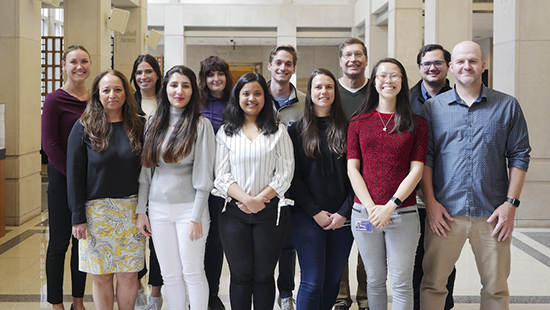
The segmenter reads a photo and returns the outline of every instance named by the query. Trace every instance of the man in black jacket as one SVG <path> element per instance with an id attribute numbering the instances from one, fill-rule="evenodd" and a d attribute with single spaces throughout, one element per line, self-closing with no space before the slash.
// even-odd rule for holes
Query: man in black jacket
<path id="1" fill-rule="evenodd" d="M 448 79 L 446 78 L 451 58 L 451 54 L 440 45 L 436 44 L 429 44 L 422 47 L 417 56 L 417 62 L 422 79 L 416 85 L 411 88 L 409 94 L 413 111 L 419 115 L 425 101 L 451 89 Z M 421 232 L 415 262 L 413 278 L 414 300 L 414 309 L 419 310 L 420 306 L 420 286 L 423 275 L 422 262 L 424 255 L 424 237 L 426 214 L 425 204 L 421 201 L 422 193 L 418 190 L 417 202 L 421 228 Z M 447 286 L 448 294 L 446 299 L 445 310 L 452 309 L 454 305 L 452 294 L 455 280 L 456 270 L 455 268 L 448 278 Z"/>

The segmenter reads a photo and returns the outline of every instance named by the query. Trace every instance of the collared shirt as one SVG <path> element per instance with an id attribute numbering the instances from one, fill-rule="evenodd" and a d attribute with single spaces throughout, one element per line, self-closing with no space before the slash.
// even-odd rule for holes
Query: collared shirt
<path id="1" fill-rule="evenodd" d="M 432 97 L 428 92 L 423 83 L 421 83 L 421 89 L 422 95 L 424 99 L 424 100 L 428 100 L 428 99 L 432 98 Z M 444 93 L 447 89 L 445 87 L 441 89 L 436 93 L 435 93 L 433 97 L 438 95 L 443 91 Z M 446 86 L 448 86 L 448 81 L 447 79 Z"/>
<path id="2" fill-rule="evenodd" d="M 527 171 L 530 157 L 530 148 L 526 121 L 518 102 L 514 97 L 482 86 L 480 95 L 470 107 L 459 97 L 455 88 L 425 102 L 421 116 L 426 120 L 429 130 L 428 153 L 426 165 L 433 168 L 433 185 L 435 197 L 447 210 L 451 216 L 487 217 L 491 215 L 495 209 L 505 201 L 508 188 L 508 168 L 514 167 Z"/>
<path id="3" fill-rule="evenodd" d="M 418 83 L 417 83 L 410 89 L 409 94 L 409 98 L 410 102 L 413 112 L 420 115 L 424 102 L 431 97 L 427 98 L 426 96 L 429 96 L 423 84 L 423 80 L 421 78 Z M 447 78 L 444 87 L 435 95 L 439 95 L 448 91 L 452 89 L 449 84 L 449 80 Z"/>

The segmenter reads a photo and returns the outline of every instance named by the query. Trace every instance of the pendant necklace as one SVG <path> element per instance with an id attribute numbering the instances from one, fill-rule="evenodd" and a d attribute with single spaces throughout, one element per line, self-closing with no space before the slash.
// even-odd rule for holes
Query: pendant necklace
<path id="1" fill-rule="evenodd" d="M 387 126 L 391 120 L 395 113 L 392 113 L 390 117 L 386 123 L 384 123 L 384 122 L 379 111 L 377 111 L 379 117 L 382 123 L 383 127 L 382 129 L 386 132 L 387 130 Z"/>

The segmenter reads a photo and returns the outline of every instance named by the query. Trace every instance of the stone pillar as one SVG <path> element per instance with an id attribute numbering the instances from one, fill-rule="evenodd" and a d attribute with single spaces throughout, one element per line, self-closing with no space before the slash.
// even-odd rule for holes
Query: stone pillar
<path id="1" fill-rule="evenodd" d="M 297 23 L 296 10 L 291 4 L 287 3 L 279 6 L 278 16 L 279 20 L 277 28 L 277 46 L 282 45 L 291 45 L 299 52 L 297 45 Z M 296 78 L 298 74 L 298 67 L 297 65 L 295 74 L 291 77 L 290 82 L 296 86 Z M 266 67 L 267 69 L 267 62 Z"/>
<path id="2" fill-rule="evenodd" d="M 175 65 L 185 64 L 185 51 L 186 49 L 184 33 L 184 22 L 182 18 L 183 14 L 183 5 L 165 5 L 164 8 L 165 23 L 164 32 L 164 73 Z"/>
<path id="3" fill-rule="evenodd" d="M 546 206 L 547 194 L 550 190 L 550 142 L 547 137 L 550 130 L 548 119 L 550 112 L 550 107 L 547 102 L 550 97 L 550 74 L 550 55 L 548 51 L 550 47 L 550 20 L 547 15 L 550 10 L 550 2 L 546 0 L 494 0 L 494 24 L 493 87 L 498 90 L 514 96 L 518 99 L 525 115 L 529 127 L 530 142 L 532 149 L 530 166 L 521 197 L 522 204 L 516 213 L 516 225 L 524 227 L 550 227 L 550 215 Z"/>
<path id="4" fill-rule="evenodd" d="M 424 35 L 424 44 L 431 44 L 436 43 L 441 45 L 446 49 L 450 51 L 458 43 L 463 41 L 472 39 L 472 0 L 454 0 L 450 1 L 432 0 L 425 0 Z"/>
<path id="5" fill-rule="evenodd" d="M 367 11 L 365 17 L 365 40 L 364 42 L 367 48 L 368 60 L 368 65 L 365 74 L 369 77 L 373 66 L 381 59 L 387 57 L 388 53 L 388 28 L 386 25 L 382 26 L 377 25 L 377 14 L 381 9 L 373 0 L 367 0 L 367 6 L 366 4 Z"/>
<path id="6" fill-rule="evenodd" d="M 396 58 L 403 64 L 408 75 L 409 81 L 409 85 L 413 85 L 419 80 L 420 76 L 418 72 L 418 67 L 416 63 L 416 58 L 418 51 L 422 45 L 422 0 L 388 0 L 388 56 Z"/>
<path id="7" fill-rule="evenodd" d="M 138 55 L 143 54 L 145 50 L 144 40 L 147 33 L 147 1 L 141 1 L 141 6 L 135 7 L 121 7 L 121 9 L 127 10 L 130 12 L 130 16 L 126 31 L 123 35 L 118 32 L 115 32 L 114 39 L 114 67 L 125 74 L 128 79 L 130 79 L 134 61 Z"/>
<path id="8" fill-rule="evenodd" d="M 6 198 L 5 221 L 6 225 L 19 225 L 40 214 L 41 202 L 41 162 L 39 153 L 40 147 L 40 104 L 41 100 L 40 89 L 41 71 L 40 66 L 41 52 L 41 2 L 33 0 L 2 0 L 0 7 L 0 56 L 0 69 L 0 102 L 5 103 L 6 149 L 5 172 L 5 188 Z"/>
<path id="9" fill-rule="evenodd" d="M 64 42 L 65 48 L 75 44 L 84 46 L 90 54 L 92 63 L 90 77 L 86 80 L 86 85 L 90 88 L 95 77 L 102 71 L 111 68 L 111 55 L 112 50 L 111 45 L 111 41 L 112 31 L 107 28 L 107 19 L 111 12 L 111 0 L 96 0 L 92 1 L 86 0 L 69 0 L 64 2 Z"/>

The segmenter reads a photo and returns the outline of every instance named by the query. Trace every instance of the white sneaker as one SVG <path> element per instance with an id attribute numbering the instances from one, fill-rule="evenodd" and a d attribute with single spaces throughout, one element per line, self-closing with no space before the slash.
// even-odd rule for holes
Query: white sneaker
<path id="1" fill-rule="evenodd" d="M 143 307 L 147 305 L 147 299 L 143 291 L 143 289 L 138 289 L 138 292 L 135 305 L 135 308 L 139 308 Z"/>
<path id="2" fill-rule="evenodd" d="M 145 308 L 143 309 L 146 310 L 159 310 L 162 308 L 163 302 L 162 296 L 158 297 L 149 296 L 149 302 Z"/>
<path id="3" fill-rule="evenodd" d="M 278 299 L 278 303 L 281 309 L 282 310 L 295 310 L 294 304 L 295 304 L 293 297 L 289 297 L 285 298 L 280 298 Z"/>

